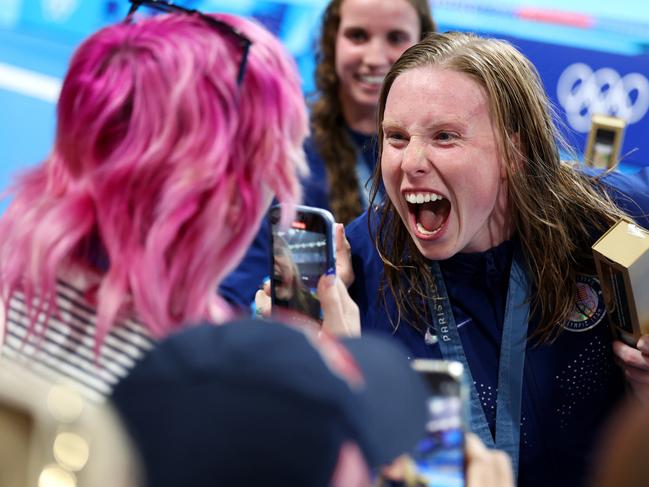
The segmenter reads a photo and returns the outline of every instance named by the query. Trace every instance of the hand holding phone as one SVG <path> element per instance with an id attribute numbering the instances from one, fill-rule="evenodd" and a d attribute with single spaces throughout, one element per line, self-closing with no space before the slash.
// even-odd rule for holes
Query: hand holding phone
<path id="1" fill-rule="evenodd" d="M 272 254 L 271 283 L 271 295 L 273 310 L 292 311 L 305 315 L 316 321 L 322 321 L 322 311 L 316 292 L 318 281 L 322 275 L 335 272 L 335 247 L 333 234 L 334 220 L 330 212 L 319 208 L 300 206 L 296 207 L 296 216 L 289 228 L 281 228 L 279 224 L 281 213 L 280 205 L 270 208 L 269 216 L 271 227 Z"/>
<path id="2" fill-rule="evenodd" d="M 476 435 L 468 432 L 465 437 L 466 465 L 466 483 L 467 487 L 514 487 L 513 472 L 511 462 L 509 457 L 504 451 L 493 449 L 488 449 Z"/>

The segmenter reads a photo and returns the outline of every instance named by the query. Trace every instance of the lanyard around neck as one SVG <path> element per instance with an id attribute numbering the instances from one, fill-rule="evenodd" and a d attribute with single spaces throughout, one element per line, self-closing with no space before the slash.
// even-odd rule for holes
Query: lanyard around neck
<path id="1" fill-rule="evenodd" d="M 429 307 L 443 359 L 459 361 L 463 364 L 471 390 L 470 398 L 471 430 L 480 437 L 487 446 L 503 450 L 509 454 L 516 478 L 518 473 L 523 374 L 529 315 L 529 305 L 528 296 L 530 288 L 528 276 L 521 265 L 515 250 L 511 266 L 501 344 L 498 377 L 496 421 L 495 442 L 492 435 L 477 392 L 457 328 L 441 270 L 437 262 L 433 262 L 432 269 L 437 288 L 437 296 L 429 300 Z"/>

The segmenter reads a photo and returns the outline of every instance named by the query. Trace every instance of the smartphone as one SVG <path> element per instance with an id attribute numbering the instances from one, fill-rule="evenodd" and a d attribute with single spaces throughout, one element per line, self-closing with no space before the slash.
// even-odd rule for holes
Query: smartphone
<path id="1" fill-rule="evenodd" d="M 272 266 L 270 273 L 271 279 L 271 292 L 273 312 L 291 311 L 307 316 L 316 321 L 322 321 L 322 312 L 316 291 L 318 279 L 330 269 L 335 269 L 334 218 L 329 211 L 315 207 L 301 206 L 296 207 L 296 216 L 287 229 L 280 226 L 281 210 L 280 205 L 275 205 L 269 211 L 269 217 L 271 230 Z"/>
<path id="2" fill-rule="evenodd" d="M 468 415 L 468 388 L 465 382 L 463 366 L 460 362 L 437 360 L 412 360 L 412 367 L 423 376 L 429 390 L 429 395 L 427 400 L 428 414 L 425 437 L 419 442 L 413 454 L 417 472 L 417 485 L 429 487 L 465 487 L 465 469 L 464 438 Z"/>

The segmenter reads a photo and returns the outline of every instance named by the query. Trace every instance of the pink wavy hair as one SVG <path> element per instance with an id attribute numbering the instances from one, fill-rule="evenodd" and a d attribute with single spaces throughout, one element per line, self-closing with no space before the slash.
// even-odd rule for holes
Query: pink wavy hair
<path id="1" fill-rule="evenodd" d="M 216 294 L 217 284 L 238 263 L 255 234 L 272 195 L 289 207 L 284 221 L 292 217 L 292 206 L 301 198 L 298 174 L 306 171 L 301 144 L 308 131 L 304 102 L 295 65 L 280 43 L 262 27 L 244 19 L 226 15 L 214 15 L 240 30 L 253 41 L 242 86 L 235 84 L 242 49 L 231 35 L 220 33 L 196 16 L 173 14 L 109 26 L 92 35 L 76 51 L 63 84 L 58 105 L 55 148 L 45 162 L 21 177 L 12 188 L 13 202 L 0 221 L 0 283 L 5 301 L 18 290 L 24 292 L 34 323 L 38 312 L 55 313 L 56 278 L 73 265 L 88 265 L 97 249 L 107 258 L 97 292 L 97 348 L 126 307 L 158 338 L 187 323 L 204 319 L 213 305 L 225 317 L 229 308 Z"/>

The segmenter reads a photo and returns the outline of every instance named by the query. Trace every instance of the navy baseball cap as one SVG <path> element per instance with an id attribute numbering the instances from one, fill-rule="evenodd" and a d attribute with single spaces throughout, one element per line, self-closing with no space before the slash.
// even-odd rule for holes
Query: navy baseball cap
<path id="1" fill-rule="evenodd" d="M 370 467 L 378 467 L 411 450 L 424 435 L 426 416 L 426 388 L 419 376 L 411 368 L 405 352 L 395 340 L 378 335 L 340 340 L 271 321 L 249 319 L 222 325 L 207 324 L 189 328 L 160 342 L 115 389 L 112 398 L 142 456 L 148 485 L 157 487 L 235 485 L 327 486 L 332 478 L 343 442 L 353 441 L 360 447 Z"/>

